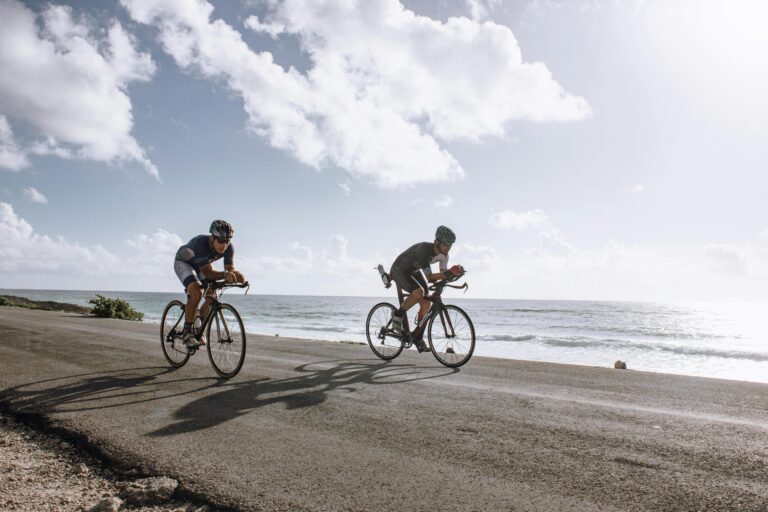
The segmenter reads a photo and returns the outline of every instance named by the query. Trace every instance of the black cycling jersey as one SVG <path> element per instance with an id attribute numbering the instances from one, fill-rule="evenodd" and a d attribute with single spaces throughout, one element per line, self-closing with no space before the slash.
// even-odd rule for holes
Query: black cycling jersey
<path id="1" fill-rule="evenodd" d="M 428 274 L 431 264 L 436 262 L 440 262 L 440 270 L 445 270 L 447 267 L 448 256 L 440 254 L 435 255 L 434 250 L 434 243 L 428 242 L 424 242 L 415 244 L 398 256 L 393 263 L 391 269 L 390 273 L 401 273 L 408 275 L 416 271 L 423 270 Z"/>
<path id="2" fill-rule="evenodd" d="M 447 268 L 448 256 L 441 254 L 435 254 L 434 243 L 426 242 L 415 244 L 398 256 L 393 263 L 390 272 L 391 277 L 401 289 L 408 293 L 412 293 L 417 287 L 421 288 L 425 294 L 428 293 L 428 284 L 426 275 L 431 273 L 431 264 L 439 262 L 441 272 Z"/>

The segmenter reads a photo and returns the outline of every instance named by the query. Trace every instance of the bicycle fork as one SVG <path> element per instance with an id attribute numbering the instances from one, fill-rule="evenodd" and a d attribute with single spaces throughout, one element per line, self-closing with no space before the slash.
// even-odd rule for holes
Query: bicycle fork
<path id="1" fill-rule="evenodd" d="M 226 322 L 224 319 L 220 309 L 216 313 L 215 319 L 216 325 L 217 334 L 219 339 L 218 340 L 220 343 L 223 342 L 231 343 L 232 341 L 231 334 L 229 330 Z M 222 339 L 221 334 L 221 327 L 222 325 L 225 337 L 226 338 Z"/>
<path id="2" fill-rule="evenodd" d="M 456 337 L 454 329 L 449 316 L 443 309 L 439 312 L 440 319 L 447 339 L 451 340 Z M 453 347 L 452 342 L 447 343 L 446 350 L 445 349 L 446 354 L 455 354 Z"/>

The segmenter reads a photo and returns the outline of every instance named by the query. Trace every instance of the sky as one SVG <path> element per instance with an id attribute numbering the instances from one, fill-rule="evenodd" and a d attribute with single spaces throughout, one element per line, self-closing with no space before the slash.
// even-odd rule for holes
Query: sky
<path id="1" fill-rule="evenodd" d="M 416 242 L 431 241 L 438 224 L 450 226 L 458 235 L 449 260 L 467 267 L 468 298 L 563 299 L 670 301 L 768 301 L 768 127 L 768 59 L 768 4 L 760 0 L 658 0 L 520 1 L 478 0 L 402 1 L 307 0 L 36 2 L 0 0 L 0 288 L 182 291 L 171 266 L 177 248 L 221 217 L 234 225 L 235 265 L 249 277 L 252 293 L 384 296 L 375 265 L 389 267 L 397 254 Z"/>

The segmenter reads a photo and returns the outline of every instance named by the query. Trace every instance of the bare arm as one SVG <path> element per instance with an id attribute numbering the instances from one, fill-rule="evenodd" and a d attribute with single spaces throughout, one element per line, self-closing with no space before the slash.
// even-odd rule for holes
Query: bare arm
<path id="1" fill-rule="evenodd" d="M 209 264 L 201 268 L 201 272 L 205 278 L 213 281 L 220 280 L 225 278 L 226 272 L 222 272 L 213 270 L 212 265 Z"/>
<path id="2" fill-rule="evenodd" d="M 230 264 L 228 265 L 224 265 L 225 270 L 231 272 L 235 279 L 234 283 L 235 282 L 243 283 L 247 282 L 243 274 L 235 268 L 234 264 Z"/>
<path id="3" fill-rule="evenodd" d="M 434 282 L 439 281 L 446 278 L 443 272 L 439 272 L 437 273 L 431 273 L 427 275 L 427 278 L 429 282 Z"/>

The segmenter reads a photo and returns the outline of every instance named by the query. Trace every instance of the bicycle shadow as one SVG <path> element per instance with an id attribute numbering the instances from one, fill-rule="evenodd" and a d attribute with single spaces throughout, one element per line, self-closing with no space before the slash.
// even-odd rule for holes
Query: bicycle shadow
<path id="1" fill-rule="evenodd" d="M 169 379 L 161 378 L 178 370 L 167 367 L 137 367 L 104 372 L 93 372 L 59 377 L 32 382 L 0 390 L 0 402 L 8 405 L 20 412 L 50 413 L 55 412 L 82 412 L 121 407 L 139 403 L 160 400 L 201 391 L 219 385 L 219 379 L 204 377 Z M 208 384 L 188 390 L 161 393 L 165 385 L 186 381 L 204 381 Z"/>
<path id="2" fill-rule="evenodd" d="M 327 368 L 314 369 L 310 367 L 336 363 L 340 361 L 323 361 L 296 366 L 294 371 L 305 375 L 276 380 L 255 380 L 225 384 L 223 390 L 196 399 L 178 409 L 173 416 L 177 422 L 146 434 L 152 437 L 160 437 L 187 433 L 207 429 L 234 419 L 268 405 L 283 403 L 288 410 L 317 406 L 325 402 L 331 393 L 339 391 L 354 393 L 363 385 L 394 384 L 431 379 L 457 373 L 458 369 L 443 368 L 431 375 L 416 372 L 423 369 L 436 370 L 436 367 L 419 367 L 412 364 L 397 364 L 389 362 L 366 363 L 345 361 Z"/>

